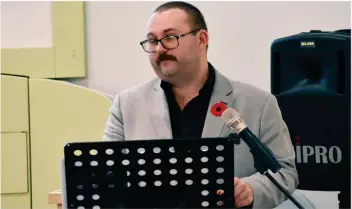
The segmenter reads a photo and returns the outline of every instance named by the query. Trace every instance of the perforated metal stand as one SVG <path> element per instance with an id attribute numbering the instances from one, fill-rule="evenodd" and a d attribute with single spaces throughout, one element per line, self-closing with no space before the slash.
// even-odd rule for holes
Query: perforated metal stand
<path id="1" fill-rule="evenodd" d="M 64 151 L 65 156 L 66 200 L 68 208 L 87 209 L 140 208 L 234 208 L 234 141 L 230 138 L 201 138 L 203 139 L 151 140 L 113 142 L 98 142 L 70 143 L 65 146 Z"/>

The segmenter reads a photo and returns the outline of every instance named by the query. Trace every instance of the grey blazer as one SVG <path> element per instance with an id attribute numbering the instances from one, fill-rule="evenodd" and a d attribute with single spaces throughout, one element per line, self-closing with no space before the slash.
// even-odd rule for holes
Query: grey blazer
<path id="1" fill-rule="evenodd" d="M 221 101 L 227 103 L 228 107 L 232 107 L 240 112 L 246 123 L 252 132 L 265 144 L 271 149 L 282 166 L 281 171 L 273 176 L 291 193 L 295 190 L 298 184 L 298 177 L 295 165 L 295 154 L 290 139 L 288 129 L 282 118 L 276 99 L 273 95 L 250 85 L 235 81 L 229 80 L 217 71 L 215 71 L 216 78 L 213 92 L 210 101 L 209 108 L 214 104 Z M 160 86 L 160 79 L 157 78 L 121 92 L 117 95 L 110 109 L 110 113 L 104 133 L 104 140 L 108 141 L 162 139 L 172 138 L 172 133 L 167 101 L 164 92 Z M 235 169 L 235 176 L 241 178 L 249 184 L 254 193 L 254 201 L 253 208 L 274 208 L 283 202 L 286 198 L 270 181 L 267 177 L 262 175 L 255 170 L 252 156 L 247 145 L 243 141 L 241 144 L 236 146 L 234 151 Z M 202 135 L 202 137 L 224 137 L 229 135 L 231 131 L 223 122 L 219 117 L 214 116 L 208 111 Z"/>

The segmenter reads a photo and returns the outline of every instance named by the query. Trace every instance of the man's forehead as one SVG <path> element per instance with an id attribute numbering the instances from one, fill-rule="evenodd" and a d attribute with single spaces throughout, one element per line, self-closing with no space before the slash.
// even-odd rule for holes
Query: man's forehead
<path id="1" fill-rule="evenodd" d="M 187 15 L 183 10 L 177 9 L 172 9 L 160 12 L 155 12 L 150 18 L 147 25 L 147 35 L 149 34 L 162 33 L 171 32 L 173 31 L 178 32 L 184 30 L 185 28 L 189 28 L 188 16 Z"/>

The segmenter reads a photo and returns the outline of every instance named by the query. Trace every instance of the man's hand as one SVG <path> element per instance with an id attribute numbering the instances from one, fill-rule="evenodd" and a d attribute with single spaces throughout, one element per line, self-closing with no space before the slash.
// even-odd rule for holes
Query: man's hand
<path id="1" fill-rule="evenodd" d="M 235 201 L 235 207 L 238 207 L 236 208 L 247 206 L 252 204 L 254 199 L 254 195 L 252 190 L 250 186 L 244 181 L 236 177 L 234 179 L 234 183 Z"/>

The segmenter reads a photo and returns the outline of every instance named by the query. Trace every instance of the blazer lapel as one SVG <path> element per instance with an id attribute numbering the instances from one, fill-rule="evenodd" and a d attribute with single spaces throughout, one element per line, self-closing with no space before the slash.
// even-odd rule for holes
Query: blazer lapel
<path id="1" fill-rule="evenodd" d="M 214 116 L 210 111 L 212 106 L 216 103 L 220 102 L 224 102 L 227 106 L 228 107 L 232 106 L 232 104 L 234 101 L 233 90 L 228 80 L 222 75 L 216 71 L 215 70 L 216 76 L 213 92 L 210 101 L 202 134 L 203 139 L 204 138 L 211 137 L 220 137 L 222 134 L 223 130 L 226 124 L 222 121 L 220 116 Z"/>
<path id="2" fill-rule="evenodd" d="M 160 139 L 171 139 L 172 137 L 171 123 L 170 121 L 169 110 L 166 98 L 163 90 L 161 89 L 160 84 L 160 79 L 153 87 L 152 91 L 149 92 L 148 100 L 149 106 L 151 113 L 151 122 L 153 125 L 156 132 L 156 136 Z"/>
<path id="3" fill-rule="evenodd" d="M 232 106 L 234 101 L 233 90 L 228 80 L 222 75 L 215 70 L 216 80 L 215 80 L 213 92 L 210 101 L 206 117 L 202 134 L 202 138 L 211 137 L 218 137 L 222 134 L 225 124 L 219 116 L 214 116 L 210 111 L 211 107 L 216 103 L 220 102 L 224 102 L 228 107 Z M 152 91 L 149 92 L 148 99 L 148 104 L 151 111 L 151 122 L 154 127 L 155 132 L 156 136 L 160 139 L 172 139 L 172 132 L 168 106 L 166 98 L 164 92 L 160 86 L 160 80 L 154 84 Z"/>

